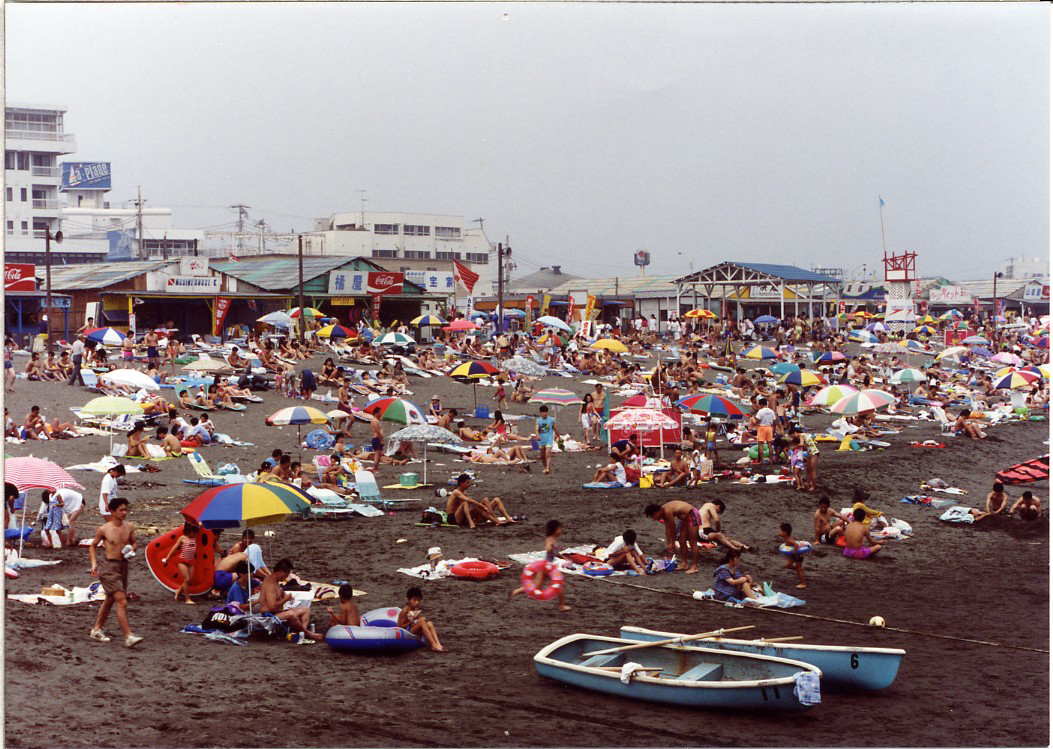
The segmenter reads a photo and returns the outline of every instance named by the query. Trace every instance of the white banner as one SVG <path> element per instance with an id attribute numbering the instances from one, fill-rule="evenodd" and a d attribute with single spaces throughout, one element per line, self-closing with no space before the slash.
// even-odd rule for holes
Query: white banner
<path id="1" fill-rule="evenodd" d="M 888 299 L 886 309 L 885 322 L 903 322 L 912 323 L 916 321 L 916 316 L 913 299 Z"/>
<path id="2" fill-rule="evenodd" d="M 965 288 L 957 286 L 944 286 L 946 287 L 934 288 L 929 291 L 929 303 L 948 304 L 968 304 L 972 302 L 972 296 Z"/>
<path id="3" fill-rule="evenodd" d="M 1049 300 L 1050 296 L 1050 284 L 1030 283 L 1023 289 L 1023 298 L 1028 301 Z"/>
<path id="4" fill-rule="evenodd" d="M 220 293 L 220 277 L 184 276 L 180 275 L 168 277 L 165 284 L 165 290 L 169 293 L 196 294 L 207 294 Z"/>
<path id="5" fill-rule="evenodd" d="M 453 272 L 433 271 L 407 270 L 404 274 L 405 279 L 422 287 L 427 291 L 454 294 L 456 282 Z"/>

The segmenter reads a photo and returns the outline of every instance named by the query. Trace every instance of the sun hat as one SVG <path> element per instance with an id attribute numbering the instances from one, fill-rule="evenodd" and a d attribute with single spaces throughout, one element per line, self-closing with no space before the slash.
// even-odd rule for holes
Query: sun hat
<path id="1" fill-rule="evenodd" d="M 430 547 L 427 553 L 427 558 L 432 560 L 437 559 L 442 557 L 442 551 L 441 547 Z"/>

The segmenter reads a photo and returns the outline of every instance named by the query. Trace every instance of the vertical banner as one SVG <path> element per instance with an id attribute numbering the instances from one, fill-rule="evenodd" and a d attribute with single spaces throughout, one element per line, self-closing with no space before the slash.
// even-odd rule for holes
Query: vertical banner
<path id="1" fill-rule="evenodd" d="M 574 317 L 575 306 L 575 302 L 573 294 L 568 295 L 568 316 L 567 320 L 568 324 L 572 322 Z"/>
<path id="2" fill-rule="evenodd" d="M 465 319 L 470 320 L 472 315 L 474 314 L 474 297 L 468 296 L 466 300 L 465 311 Z"/>
<path id="3" fill-rule="evenodd" d="M 219 297 L 216 302 L 215 309 L 215 318 L 213 330 L 213 335 L 220 336 L 224 320 L 231 302 L 230 298 L 223 297 Z"/>
<path id="4" fill-rule="evenodd" d="M 525 330 L 530 330 L 532 326 L 533 316 L 533 307 L 535 300 L 532 295 L 528 295 L 526 299 L 526 305 Z"/>
<path id="5" fill-rule="evenodd" d="M 128 314 L 128 321 L 129 329 L 130 333 L 134 336 L 135 331 L 137 322 L 137 318 L 135 312 Z"/>
<path id="6" fill-rule="evenodd" d="M 546 293 L 543 297 L 541 308 L 541 316 L 549 315 L 551 311 L 549 311 L 551 300 L 551 295 Z"/>
<path id="7" fill-rule="evenodd" d="M 596 302 L 596 298 L 593 294 L 588 294 L 583 318 L 586 322 L 592 320 L 592 315 Z"/>
<path id="8" fill-rule="evenodd" d="M 841 300 L 838 304 L 838 314 L 844 314 L 846 311 L 846 302 Z"/>
<path id="9" fill-rule="evenodd" d="M 378 325 L 380 321 L 380 313 L 383 294 L 381 293 L 372 293 L 373 309 L 373 314 L 374 320 Z"/>

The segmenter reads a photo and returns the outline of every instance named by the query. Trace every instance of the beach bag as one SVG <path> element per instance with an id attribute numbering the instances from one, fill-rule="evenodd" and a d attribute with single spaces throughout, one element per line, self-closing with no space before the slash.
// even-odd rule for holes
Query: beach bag
<path id="1" fill-rule="evenodd" d="M 244 626 L 243 622 L 235 621 L 235 618 L 242 618 L 243 614 L 239 607 L 233 604 L 228 604 L 221 606 L 215 606 L 210 609 L 201 625 L 202 629 L 211 630 L 218 630 L 224 632 L 231 632 L 240 629 Z"/>
<path id="2" fill-rule="evenodd" d="M 162 459 L 166 457 L 164 450 L 161 446 L 152 444 L 145 444 L 144 448 L 150 457 L 156 459 Z"/>
<path id="3" fill-rule="evenodd" d="M 112 446 L 111 452 L 111 456 L 116 457 L 125 457 L 127 453 L 128 447 L 127 443 L 117 443 Z"/>
<path id="4" fill-rule="evenodd" d="M 639 479 L 639 488 L 653 488 L 654 484 L 654 479 L 653 475 L 641 475 Z"/>
<path id="5" fill-rule="evenodd" d="M 432 510 L 427 510 L 422 513 L 420 522 L 424 524 L 431 524 L 435 523 L 444 524 L 447 522 L 447 518 L 446 513 Z"/>

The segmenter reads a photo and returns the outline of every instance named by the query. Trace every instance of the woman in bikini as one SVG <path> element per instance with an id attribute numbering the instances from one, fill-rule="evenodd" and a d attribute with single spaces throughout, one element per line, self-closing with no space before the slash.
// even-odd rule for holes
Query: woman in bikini
<path id="1" fill-rule="evenodd" d="M 185 598 L 185 604 L 194 604 L 189 592 L 189 583 L 192 576 L 197 549 L 197 539 L 200 531 L 199 527 L 188 522 L 184 524 L 183 532 L 176 541 L 164 559 L 162 564 L 166 565 L 178 549 L 179 555 L 177 565 L 182 578 L 182 582 L 174 597 L 174 601 L 179 601 L 181 596 Z"/>

